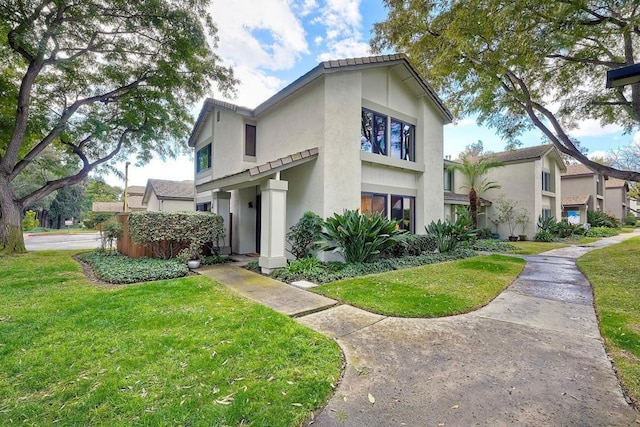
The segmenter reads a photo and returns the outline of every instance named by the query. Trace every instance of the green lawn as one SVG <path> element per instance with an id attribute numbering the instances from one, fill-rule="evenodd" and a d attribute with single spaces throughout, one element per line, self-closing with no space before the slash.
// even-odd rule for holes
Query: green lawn
<path id="1" fill-rule="evenodd" d="M 363 309 L 385 315 L 407 317 L 440 317 L 468 312 L 484 306 L 515 280 L 523 268 L 525 263 L 523 259 L 498 255 L 477 257 L 378 274 L 359 277 L 335 282 L 316 287 L 312 291 Z"/>
<path id="2" fill-rule="evenodd" d="M 622 383 L 636 403 L 640 402 L 640 265 L 640 238 L 636 237 L 606 248 L 593 251 L 579 258 L 577 264 L 590 281 L 594 289 L 595 303 L 601 333 L 604 338 L 608 354 L 612 356 Z"/>
<path id="3" fill-rule="evenodd" d="M 342 356 L 336 343 L 267 308 L 239 297 L 207 278 L 199 276 L 124 286 L 96 286 L 86 279 L 69 252 L 37 252 L 0 259 L 0 425 L 20 424 L 37 425 L 171 425 L 210 426 L 214 425 L 297 426 L 327 400 L 340 376 Z"/>
<path id="4" fill-rule="evenodd" d="M 518 248 L 517 250 L 508 252 L 510 253 L 524 255 L 530 255 L 537 254 L 551 250 L 561 248 L 568 247 L 572 245 L 581 245 L 590 243 L 599 240 L 599 238 L 594 238 L 584 237 L 579 240 L 570 242 L 545 242 L 527 241 L 509 242 L 509 244 Z"/>

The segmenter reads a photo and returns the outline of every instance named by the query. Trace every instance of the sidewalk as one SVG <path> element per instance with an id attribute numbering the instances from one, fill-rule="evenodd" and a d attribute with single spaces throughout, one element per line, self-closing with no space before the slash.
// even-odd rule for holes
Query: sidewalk
<path id="1" fill-rule="evenodd" d="M 336 339 L 345 353 L 347 364 L 343 379 L 329 403 L 315 418 L 313 426 L 411 426 L 508 425 L 627 426 L 640 424 L 639 414 L 626 402 L 604 349 L 593 307 L 590 284 L 575 266 L 575 259 L 584 253 L 640 234 L 636 232 L 601 240 L 587 247 L 576 246 L 527 257 L 525 269 L 510 287 L 484 308 L 465 315 L 435 319 L 406 319 L 381 316 L 346 305 L 334 305 L 335 301 L 315 301 L 316 295 L 231 266 L 205 268 L 200 271 L 249 297 L 297 318 L 299 322 Z"/>

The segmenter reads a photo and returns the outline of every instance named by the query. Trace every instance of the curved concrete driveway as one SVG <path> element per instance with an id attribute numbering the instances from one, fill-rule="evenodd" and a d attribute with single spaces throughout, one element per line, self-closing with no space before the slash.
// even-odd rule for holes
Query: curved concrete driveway
<path id="1" fill-rule="evenodd" d="M 591 247 L 575 247 L 556 250 L 537 256 L 526 257 L 528 262 L 520 277 L 504 292 L 484 308 L 470 314 L 440 319 L 405 319 L 380 316 L 344 305 L 299 318 L 300 322 L 335 338 L 343 348 L 347 359 L 347 367 L 342 381 L 326 408 L 314 420 L 314 426 L 456 426 L 483 425 L 623 426 L 638 425 L 638 413 L 626 402 L 604 349 L 597 326 L 590 285 L 575 266 L 575 259 L 597 246 L 612 244 L 638 233 L 599 241 Z"/>

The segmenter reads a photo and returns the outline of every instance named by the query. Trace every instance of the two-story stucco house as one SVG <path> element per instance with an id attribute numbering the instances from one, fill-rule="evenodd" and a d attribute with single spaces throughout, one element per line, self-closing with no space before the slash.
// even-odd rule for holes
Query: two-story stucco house
<path id="1" fill-rule="evenodd" d="M 491 160 L 501 162 L 503 166 L 490 169 L 486 176 L 486 180 L 496 182 L 501 188 L 488 190 L 480 195 L 491 203 L 486 209 L 486 218 L 479 218 L 479 224 L 493 227 L 490 222 L 498 217 L 497 202 L 501 197 L 516 203 L 517 209 L 526 211 L 530 219 L 526 226 L 523 234 L 531 237 L 536 233 L 536 229 L 538 217 L 554 217 L 559 220 L 561 213 L 561 190 L 560 179 L 561 173 L 565 171 L 566 167 L 558 150 L 552 144 L 548 144 L 484 155 Z M 455 193 L 464 194 L 465 178 L 460 172 L 456 171 L 453 178 L 455 183 Z M 498 224 L 497 231 L 503 239 L 509 236 L 508 226 L 504 224 Z M 516 234 L 522 234 L 519 225 Z"/>
<path id="2" fill-rule="evenodd" d="M 452 120 L 452 116 L 435 93 L 403 55 L 386 55 L 323 62 L 253 110 L 213 99 L 206 100 L 188 142 L 195 152 L 196 205 L 200 209 L 221 213 L 226 220 L 226 250 L 238 253 L 260 253 L 259 264 L 265 272 L 286 264 L 285 237 L 287 230 L 301 218 L 305 211 L 310 210 L 325 218 L 348 209 L 378 211 L 391 218 L 402 220 L 401 225 L 411 232 L 423 232 L 426 223 L 442 218 L 443 194 L 442 190 L 443 126 Z"/>
<path id="3" fill-rule="evenodd" d="M 570 222 L 576 224 L 583 224 L 587 222 L 587 211 L 600 211 L 605 212 L 606 204 L 605 183 L 606 177 L 599 173 L 594 172 L 583 164 L 573 164 L 567 166 L 567 170 L 561 175 L 563 215 Z"/>
<path id="4" fill-rule="evenodd" d="M 627 181 L 616 178 L 609 178 L 605 184 L 605 194 L 607 206 L 606 207 L 606 213 L 612 215 L 621 221 L 624 221 L 629 211 L 630 202 L 628 194 L 629 189 L 629 185 Z"/>

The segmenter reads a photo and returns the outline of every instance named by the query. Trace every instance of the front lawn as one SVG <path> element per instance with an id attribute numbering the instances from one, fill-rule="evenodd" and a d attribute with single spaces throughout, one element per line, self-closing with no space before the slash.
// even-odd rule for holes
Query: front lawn
<path id="1" fill-rule="evenodd" d="M 342 356 L 335 342 L 300 325 L 285 316 L 240 297 L 206 277 L 196 276 L 125 286 L 97 286 L 88 281 L 70 252 L 37 252 L 0 259 L 0 425 L 173 425 L 208 426 L 215 425 L 296 426 L 325 403 L 340 375 Z"/>
<path id="2" fill-rule="evenodd" d="M 636 237 L 623 242 L 591 252 L 578 259 L 577 264 L 593 285 L 596 310 L 598 315 L 600 331 L 605 341 L 607 351 L 614 361 L 619 376 L 625 388 L 637 405 L 640 401 L 640 262 L 640 238 Z"/>
<path id="3" fill-rule="evenodd" d="M 484 306 L 516 279 L 526 263 L 523 259 L 498 255 L 476 257 L 384 273 L 353 278 L 327 284 L 314 288 L 313 291 L 326 296 L 363 309 L 388 316 L 413 317 L 440 317 L 468 312 Z"/>
<path id="4" fill-rule="evenodd" d="M 598 238 L 588 237 L 583 237 L 578 240 L 554 242 L 521 241 L 515 242 L 509 242 L 509 244 L 517 248 L 511 251 L 504 251 L 510 253 L 524 255 L 532 255 L 541 253 L 555 249 L 567 247 L 574 245 L 584 245 L 599 240 Z"/>

